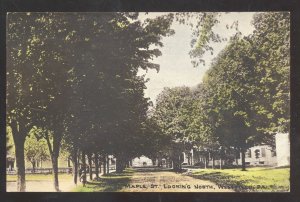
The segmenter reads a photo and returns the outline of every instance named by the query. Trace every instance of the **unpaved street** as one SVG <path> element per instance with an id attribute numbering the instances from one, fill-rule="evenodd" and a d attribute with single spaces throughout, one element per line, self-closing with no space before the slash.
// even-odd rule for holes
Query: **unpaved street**
<path id="1" fill-rule="evenodd" d="M 135 172 L 133 176 L 128 185 L 127 185 L 120 191 L 127 192 L 233 192 L 233 190 L 227 189 L 219 189 L 217 185 L 211 182 L 193 178 L 189 176 L 183 174 L 166 171 L 145 171 L 143 172 Z"/>

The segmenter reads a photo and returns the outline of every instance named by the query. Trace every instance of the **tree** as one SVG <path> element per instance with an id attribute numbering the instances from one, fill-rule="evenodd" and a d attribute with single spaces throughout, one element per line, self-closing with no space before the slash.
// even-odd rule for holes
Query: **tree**
<path id="1" fill-rule="evenodd" d="M 32 164 L 33 172 L 35 172 L 35 169 L 37 161 L 45 161 L 49 159 L 49 153 L 47 148 L 47 144 L 45 140 L 43 139 L 38 139 L 35 135 L 34 129 L 30 132 L 29 136 L 26 137 L 25 146 L 25 155 L 27 160 Z"/>
<path id="2" fill-rule="evenodd" d="M 255 79 L 257 75 L 254 66 L 256 59 L 251 46 L 247 41 L 240 39 L 237 35 L 216 59 L 208 73 L 206 80 L 204 81 L 208 88 L 210 93 L 208 102 L 215 117 L 216 123 L 216 135 L 223 146 L 233 146 L 239 148 L 242 153 L 242 166 L 245 171 L 245 152 L 247 148 L 254 144 L 254 138 L 264 135 L 257 133 L 254 125 L 254 121 L 256 117 L 255 113 L 251 109 L 253 104 L 257 99 L 253 93 L 254 89 L 257 85 Z"/>
<path id="3" fill-rule="evenodd" d="M 210 107 L 208 104 L 209 95 L 207 91 L 207 87 L 203 83 L 198 85 L 198 86 L 191 90 L 191 95 L 190 103 L 191 109 L 189 115 L 187 133 L 192 143 L 193 147 L 195 147 L 198 152 L 202 153 L 205 159 L 205 166 L 207 161 L 207 157 L 211 154 L 214 160 L 216 154 L 219 152 L 220 144 L 216 135 L 215 119 L 210 112 Z"/>
<path id="4" fill-rule="evenodd" d="M 161 167 L 162 165 L 162 159 L 166 154 L 166 148 L 169 143 L 170 143 L 168 137 L 164 135 L 155 118 L 151 113 L 153 112 L 149 112 L 148 117 L 144 124 L 143 123 L 142 132 L 140 143 L 140 155 L 144 155 L 151 159 L 153 159 L 152 160 L 154 164 L 157 158 L 158 162 L 157 166 Z M 148 143 L 151 142 L 151 144 Z"/>
<path id="5" fill-rule="evenodd" d="M 172 159 L 175 171 L 179 171 L 181 168 L 181 164 L 183 160 L 181 156 L 182 152 L 190 146 L 190 140 L 187 134 L 187 128 L 188 120 L 190 109 L 189 101 L 190 97 L 190 89 L 187 87 L 176 87 L 174 88 L 166 88 L 159 94 L 157 98 L 157 102 L 153 116 L 161 130 L 164 135 L 168 137 L 169 143 L 170 154 Z"/>
<path id="6" fill-rule="evenodd" d="M 255 66 L 255 69 L 260 73 L 257 81 L 260 85 L 260 88 L 257 88 L 255 93 L 261 96 L 256 105 L 255 108 L 256 113 L 263 117 L 257 123 L 257 128 L 265 133 L 273 134 L 279 132 L 289 133 L 290 113 L 290 104 L 286 104 L 290 102 L 290 14 L 287 12 L 273 12 L 271 13 L 260 13 L 254 15 L 253 24 L 255 28 L 253 35 L 249 37 L 249 41 L 251 41 L 253 47 L 255 47 L 255 51 L 259 53 L 260 57 Z M 275 144 L 269 140 L 265 139 L 266 143 Z"/>
<path id="7" fill-rule="evenodd" d="M 289 68 L 287 60 L 288 56 L 282 57 L 277 51 L 287 50 L 289 44 L 286 40 L 289 38 L 288 25 L 288 14 L 282 13 L 275 13 L 274 15 L 262 14 L 254 17 L 254 24 L 257 30 L 259 30 L 261 25 L 265 30 L 264 32 L 254 31 L 253 35 L 241 38 L 239 35 L 234 36 L 227 47 L 218 55 L 207 74 L 204 83 L 207 87 L 210 96 L 207 102 L 211 109 L 211 117 L 215 117 L 216 123 L 216 134 L 221 144 L 225 146 L 238 148 L 242 154 L 242 169 L 245 170 L 245 150 L 255 144 L 264 143 L 273 144 L 273 135 L 277 130 L 287 131 L 289 108 L 280 104 L 289 100 L 288 73 Z M 275 48 L 275 53 L 273 50 L 268 53 L 265 47 Z M 280 20 L 280 27 L 274 20 Z M 277 40 L 270 40 L 269 37 L 273 37 Z"/>
<path id="8" fill-rule="evenodd" d="M 53 163 L 57 163 L 60 141 L 62 137 L 62 128 L 64 111 L 65 107 L 67 100 L 62 97 L 67 96 L 68 88 L 64 83 L 67 79 L 68 70 L 63 63 L 62 58 L 62 39 L 58 36 L 64 36 L 66 32 L 60 32 L 56 33 L 57 28 L 62 25 L 61 21 L 62 19 L 50 13 L 38 13 L 34 14 L 28 13 L 11 13 L 8 18 L 8 56 L 7 87 L 8 85 L 7 96 L 8 122 L 12 128 L 16 147 L 16 154 L 17 164 L 21 187 L 18 191 L 25 191 L 24 145 L 25 138 L 34 125 L 38 127 L 45 127 L 45 123 L 51 130 L 55 129 L 55 135 L 53 139 L 53 153 L 50 147 L 49 147 Z M 54 164 L 54 173 L 56 188 L 58 187 L 57 168 Z M 60 115 L 54 114 L 60 111 Z M 26 27 L 25 31 L 22 26 Z"/>
<path id="9" fill-rule="evenodd" d="M 162 45 L 160 42 L 162 36 L 166 36 L 172 34 L 170 26 L 172 15 L 164 16 L 151 20 L 146 20 L 144 24 L 136 20 L 136 15 L 125 13 L 117 13 L 95 14 L 85 14 L 67 15 L 70 21 L 75 19 L 80 23 L 69 25 L 72 34 L 68 35 L 68 54 L 70 57 L 67 63 L 71 65 L 70 73 L 72 101 L 68 107 L 68 113 L 71 117 L 65 117 L 65 122 L 67 137 L 71 144 L 76 145 L 69 147 L 77 151 L 76 147 L 82 151 L 87 152 L 100 151 L 103 155 L 112 154 L 119 156 L 118 162 L 123 162 L 134 155 L 138 152 L 138 144 L 141 125 L 144 121 L 148 104 L 143 94 L 145 79 L 137 76 L 138 68 L 153 68 L 158 69 L 158 65 L 152 64 L 149 60 L 160 55 L 159 49 L 149 49 L 150 44 Z M 130 23 L 129 18 L 133 19 Z M 122 131 L 128 131 L 126 134 Z"/>
<path id="10" fill-rule="evenodd" d="M 35 55 L 31 53 L 36 47 L 37 42 L 31 33 L 33 29 L 31 25 L 33 22 L 33 18 L 28 18 L 28 14 L 22 13 L 23 14 L 9 13 L 7 20 L 8 29 L 7 30 L 7 74 L 6 72 L 7 80 L 7 103 L 6 107 L 7 115 L 7 123 L 10 127 L 12 132 L 15 148 L 17 175 L 17 191 L 26 191 L 25 176 L 24 145 L 25 139 L 29 132 L 32 128 L 34 123 L 33 122 L 32 115 L 36 107 L 35 96 L 35 92 L 31 89 L 36 80 L 33 78 L 36 76 L 34 67 L 36 64 L 34 60 Z"/>

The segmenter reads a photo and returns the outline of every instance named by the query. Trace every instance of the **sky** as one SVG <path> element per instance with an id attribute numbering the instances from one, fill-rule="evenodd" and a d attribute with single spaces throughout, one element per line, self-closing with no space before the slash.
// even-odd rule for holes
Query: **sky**
<path id="1" fill-rule="evenodd" d="M 191 59 L 188 53 L 191 49 L 190 44 L 192 37 L 192 30 L 186 25 L 181 25 L 174 21 L 172 27 L 176 33 L 172 36 L 163 38 L 162 40 L 164 47 L 160 48 L 162 56 L 153 59 L 153 63 L 160 64 L 160 71 L 152 70 L 146 71 L 141 70 L 138 75 L 146 74 L 146 78 L 151 79 L 146 83 L 145 96 L 150 98 L 155 105 L 156 96 L 166 87 L 187 86 L 192 87 L 202 82 L 202 78 L 207 70 L 209 69 L 212 59 L 226 46 L 227 42 L 215 43 L 211 44 L 214 49 L 214 54 L 212 55 L 208 53 L 204 55 L 206 65 L 201 65 L 195 68 L 191 63 Z M 235 31 L 226 29 L 226 24 L 231 25 L 234 21 L 238 21 L 239 25 L 239 29 L 243 35 L 248 35 L 252 33 L 254 28 L 251 23 L 252 18 L 254 13 L 250 12 L 236 12 L 234 13 L 222 13 L 218 24 L 212 29 L 222 37 L 230 37 Z M 165 13 L 150 13 L 146 15 L 141 12 L 140 17 L 141 21 L 146 18 L 152 18 Z"/>

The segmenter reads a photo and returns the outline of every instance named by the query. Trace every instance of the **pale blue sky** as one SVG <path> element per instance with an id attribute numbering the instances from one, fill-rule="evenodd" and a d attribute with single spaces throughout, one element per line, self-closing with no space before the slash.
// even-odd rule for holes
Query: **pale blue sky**
<path id="1" fill-rule="evenodd" d="M 147 88 L 145 91 L 145 96 L 148 97 L 155 103 L 156 96 L 162 91 L 164 87 L 187 86 L 191 87 L 201 83 L 203 75 L 209 67 L 212 59 L 225 47 L 227 42 L 224 42 L 215 44 L 211 44 L 214 49 L 214 55 L 209 54 L 203 55 L 206 62 L 205 66 L 201 65 L 198 67 L 194 68 L 191 63 L 191 59 L 188 53 L 191 49 L 190 44 L 192 37 L 192 32 L 188 26 L 174 22 L 172 27 L 175 31 L 175 36 L 167 37 L 162 40 L 164 47 L 160 49 L 163 55 L 154 59 L 154 63 L 160 64 L 160 70 L 158 73 L 154 70 L 149 70 L 148 72 L 140 71 L 139 74 L 143 74 L 146 73 L 146 77 L 150 79 L 150 81 L 146 83 Z M 244 35 L 248 35 L 253 31 L 253 27 L 251 24 L 252 17 L 254 13 L 247 12 L 239 13 L 222 13 L 219 24 L 213 30 L 224 37 L 231 36 L 234 31 L 226 29 L 226 24 L 230 25 L 237 20 L 239 21 L 239 29 Z M 148 17 L 154 17 L 163 13 L 151 13 L 145 16 L 142 13 L 141 18 Z"/>

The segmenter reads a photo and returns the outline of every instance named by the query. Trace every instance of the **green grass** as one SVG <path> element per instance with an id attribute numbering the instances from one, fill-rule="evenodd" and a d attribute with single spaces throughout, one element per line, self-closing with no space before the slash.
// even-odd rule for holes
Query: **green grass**
<path id="1" fill-rule="evenodd" d="M 53 180 L 53 175 L 51 174 L 26 174 L 26 178 L 25 176 L 26 181 L 30 181 L 47 180 Z M 72 180 L 72 175 L 70 174 L 59 174 L 59 180 Z M 6 175 L 6 181 L 9 182 L 15 182 L 17 179 L 17 175 Z"/>
<path id="2" fill-rule="evenodd" d="M 201 169 L 193 171 L 191 176 L 195 178 L 212 181 L 213 182 L 220 186 L 226 186 L 240 192 L 285 192 L 290 190 L 290 168 L 267 168 L 257 167 L 255 168 L 248 168 L 247 171 L 241 171 L 241 169 L 226 169 L 222 170 L 214 169 Z"/>
<path id="3" fill-rule="evenodd" d="M 130 183 L 130 178 L 131 178 L 134 172 L 132 169 L 126 169 L 124 172 L 119 174 L 115 173 L 111 173 L 105 176 L 101 176 L 99 180 L 94 180 L 90 182 L 89 181 L 84 188 L 82 185 L 78 186 L 71 191 L 76 192 L 112 192 L 121 191 L 124 186 Z"/>

